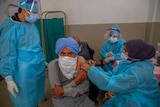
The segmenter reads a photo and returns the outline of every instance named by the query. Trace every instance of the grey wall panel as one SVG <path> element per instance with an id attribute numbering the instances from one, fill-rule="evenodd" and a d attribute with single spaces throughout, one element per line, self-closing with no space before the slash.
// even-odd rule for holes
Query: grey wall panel
<path id="1" fill-rule="evenodd" d="M 70 25 L 66 27 L 68 27 L 68 31 L 69 35 L 67 36 L 77 36 L 83 41 L 87 41 L 90 47 L 94 49 L 95 51 L 94 59 L 99 63 L 100 63 L 99 59 L 101 59 L 100 56 L 99 52 L 101 47 L 105 40 L 104 40 L 103 36 L 107 30 L 109 28 L 113 26 L 115 24 L 93 24 L 89 25 Z M 121 34 L 122 34 L 124 39 L 126 40 L 135 39 L 140 39 L 144 40 L 152 45 L 156 48 L 157 48 L 157 43 L 160 42 L 160 23 L 156 22 L 158 23 L 121 23 L 117 24 L 119 25 L 121 30 Z"/>

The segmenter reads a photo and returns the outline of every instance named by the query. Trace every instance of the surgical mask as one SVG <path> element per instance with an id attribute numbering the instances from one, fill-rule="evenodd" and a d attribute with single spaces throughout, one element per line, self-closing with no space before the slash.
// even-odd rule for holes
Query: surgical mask
<path id="1" fill-rule="evenodd" d="M 116 37 L 110 37 L 110 41 L 111 43 L 115 43 L 119 41 L 118 40 Z"/>
<path id="2" fill-rule="evenodd" d="M 121 53 L 121 58 L 122 60 L 126 60 L 130 57 L 126 55 L 127 54 Z"/>
<path id="3" fill-rule="evenodd" d="M 76 70 L 77 61 L 77 57 L 74 58 L 66 56 L 59 56 L 59 60 L 57 61 L 59 61 L 59 65 L 60 69 L 61 70 L 63 75 L 68 79 L 72 79 L 76 74 L 77 73 Z"/>
<path id="4" fill-rule="evenodd" d="M 140 61 L 140 59 L 135 59 L 130 57 L 123 53 L 121 55 L 121 59 L 125 61 L 125 62 L 130 64 L 131 63 L 138 61 Z"/>
<path id="5" fill-rule="evenodd" d="M 127 59 L 129 59 L 129 56 L 125 55 L 127 54 L 122 53 L 121 56 L 121 58 L 125 63 L 130 64 L 132 63 L 132 61 Z"/>
<path id="6" fill-rule="evenodd" d="M 25 20 L 30 23 L 34 23 L 38 18 L 38 15 L 36 14 L 30 13 L 30 15 L 28 17 L 26 14 L 25 19 Z"/>

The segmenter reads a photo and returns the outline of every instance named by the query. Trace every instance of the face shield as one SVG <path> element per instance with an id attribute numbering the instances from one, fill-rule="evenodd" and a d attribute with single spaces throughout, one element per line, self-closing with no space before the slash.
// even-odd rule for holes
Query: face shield
<path id="1" fill-rule="evenodd" d="M 19 0 L 19 7 L 29 11 L 35 14 L 40 14 L 41 12 L 40 4 L 40 0 Z"/>
<path id="2" fill-rule="evenodd" d="M 113 29 L 110 29 L 105 33 L 104 38 L 105 40 L 109 38 L 110 37 L 115 37 L 119 38 L 120 36 L 120 31 L 112 28 Z"/>
<path id="3" fill-rule="evenodd" d="M 40 18 L 40 12 L 41 14 L 40 7 L 40 0 L 19 0 L 19 7 L 28 11 L 27 13 L 30 15 L 26 15 L 25 18 L 27 22 L 32 23 L 36 21 L 36 20 Z"/>

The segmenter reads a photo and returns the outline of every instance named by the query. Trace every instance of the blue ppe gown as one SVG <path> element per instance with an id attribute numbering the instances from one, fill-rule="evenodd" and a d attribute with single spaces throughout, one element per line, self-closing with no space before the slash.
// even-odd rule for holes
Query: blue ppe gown
<path id="1" fill-rule="evenodd" d="M 7 18 L 0 26 L 0 74 L 4 77 L 11 75 L 17 86 L 19 91 L 16 97 L 13 97 L 10 93 L 10 97 L 14 105 L 14 107 L 37 107 L 37 105 L 44 99 L 44 95 L 45 75 L 45 58 L 42 50 L 39 33 L 37 27 L 33 24 L 30 23 L 13 21 L 11 18 Z"/>
<path id="2" fill-rule="evenodd" d="M 110 91 L 115 93 L 115 95 L 105 102 L 102 106 L 103 107 L 160 107 L 160 91 L 158 88 L 158 81 L 157 79 L 153 73 L 154 67 L 152 63 L 150 61 L 146 60 L 138 62 L 130 63 L 123 61 L 125 62 L 120 62 L 120 64 L 111 71 L 107 72 L 104 72 L 102 68 L 99 68 L 92 66 L 88 72 L 89 79 L 95 84 L 102 90 Z"/>
<path id="3" fill-rule="evenodd" d="M 114 68 L 112 68 L 113 61 L 118 60 L 122 59 L 121 58 L 121 54 L 123 51 L 125 40 L 122 38 L 120 38 L 118 42 L 114 43 L 111 43 L 110 40 L 107 40 L 103 45 L 100 51 L 101 58 L 104 59 L 108 56 L 105 55 L 109 52 L 113 52 L 114 56 L 113 55 L 114 59 L 115 60 L 108 62 L 110 63 L 105 63 L 104 68 L 103 66 L 104 71 L 110 71 Z"/>

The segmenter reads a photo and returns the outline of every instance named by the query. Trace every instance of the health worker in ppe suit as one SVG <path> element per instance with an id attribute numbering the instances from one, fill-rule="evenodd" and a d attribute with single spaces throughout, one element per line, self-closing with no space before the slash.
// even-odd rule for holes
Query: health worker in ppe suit
<path id="1" fill-rule="evenodd" d="M 0 74 L 4 77 L 7 84 L 7 88 L 9 92 L 11 100 L 14 106 L 15 107 L 37 107 L 37 105 L 44 99 L 44 95 L 45 73 L 45 59 L 41 45 L 40 37 L 39 32 L 37 28 L 34 24 L 33 22 L 35 22 L 37 18 L 37 14 L 33 14 L 38 11 L 38 2 L 34 0 L 20 0 L 19 2 L 19 6 L 18 13 L 15 13 L 15 15 L 6 19 L 0 26 L 0 44 L 1 42 L 0 49 Z"/>
<path id="2" fill-rule="evenodd" d="M 134 39 L 136 40 L 130 40 L 125 43 L 123 52 L 121 56 L 123 60 L 111 71 L 105 72 L 101 68 L 97 68 L 94 66 L 89 66 L 88 64 L 84 64 L 81 69 L 85 69 L 88 73 L 88 76 L 92 82 L 98 86 L 101 90 L 105 90 L 110 91 L 115 93 L 115 95 L 109 99 L 104 103 L 102 107 L 159 107 L 160 105 L 160 91 L 158 87 L 158 81 L 153 72 L 154 72 L 154 66 L 153 64 L 149 59 L 155 56 L 155 49 L 154 47 L 139 39 Z"/>
<path id="3" fill-rule="evenodd" d="M 113 69 L 113 65 L 114 61 L 122 59 L 121 58 L 120 56 L 123 50 L 125 40 L 121 37 L 123 36 L 121 35 L 119 26 L 116 23 L 113 27 L 109 28 L 107 32 L 104 36 L 104 38 L 109 37 L 109 39 L 104 42 L 100 51 L 101 58 L 104 60 L 105 64 L 103 68 L 106 72 L 111 70 Z"/>
<path id="4" fill-rule="evenodd" d="M 56 42 L 56 49 L 55 51 L 58 56 L 59 54 L 59 58 L 55 59 L 49 63 L 48 67 L 49 79 L 52 91 L 52 101 L 54 105 L 54 107 L 95 107 L 95 104 L 89 99 L 87 94 L 85 93 L 88 91 L 89 85 L 89 81 L 87 77 L 87 73 L 83 70 L 80 69 L 80 67 L 84 62 L 85 64 L 85 60 L 82 56 L 78 56 L 79 48 L 79 46 L 77 42 L 71 37 L 67 37 L 69 38 L 59 38 Z"/>

